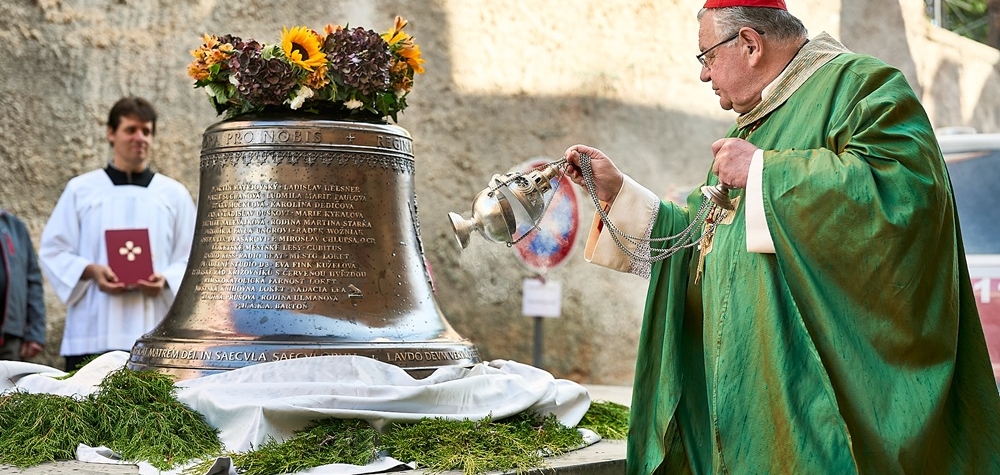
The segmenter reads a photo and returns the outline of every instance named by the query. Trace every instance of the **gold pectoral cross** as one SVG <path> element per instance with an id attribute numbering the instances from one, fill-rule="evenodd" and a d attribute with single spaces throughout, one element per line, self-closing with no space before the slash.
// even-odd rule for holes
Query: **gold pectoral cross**
<path id="1" fill-rule="evenodd" d="M 703 236 L 698 245 L 699 253 L 699 258 L 694 283 L 699 284 L 704 271 L 704 262 L 706 257 L 711 251 L 713 247 L 714 237 L 715 231 L 718 225 L 728 225 L 732 223 L 739 205 L 740 197 L 732 198 L 733 210 L 727 210 L 719 206 L 714 206 L 706 218 L 703 227 Z"/>

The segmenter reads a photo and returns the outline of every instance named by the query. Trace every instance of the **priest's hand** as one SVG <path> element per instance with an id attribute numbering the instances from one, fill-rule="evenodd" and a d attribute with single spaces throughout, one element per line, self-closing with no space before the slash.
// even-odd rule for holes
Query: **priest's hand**
<path id="1" fill-rule="evenodd" d="M 139 280 L 136 285 L 137 288 L 143 292 L 146 296 L 153 297 L 158 296 L 165 286 L 166 282 L 165 277 L 159 273 L 155 273 L 145 280 Z"/>
<path id="2" fill-rule="evenodd" d="M 715 158 L 712 170 L 719 178 L 720 182 L 731 188 L 745 188 L 747 184 L 747 179 L 753 154 L 758 150 L 756 146 L 742 139 L 736 138 L 726 138 L 715 141 L 712 145 L 712 151 Z"/>
<path id="3" fill-rule="evenodd" d="M 608 157 L 598 149 L 579 144 L 568 148 L 564 155 L 568 163 L 566 174 L 573 182 L 582 187 L 586 187 L 580 165 L 580 154 L 587 154 L 591 159 L 591 166 L 595 191 L 599 200 L 608 203 L 613 203 L 624 182 L 624 175 Z"/>
<path id="4" fill-rule="evenodd" d="M 94 263 L 87 266 L 83 273 L 82 278 L 94 280 L 100 290 L 110 294 L 122 294 L 128 290 L 125 284 L 120 282 L 116 274 L 112 271 L 110 267 Z"/>

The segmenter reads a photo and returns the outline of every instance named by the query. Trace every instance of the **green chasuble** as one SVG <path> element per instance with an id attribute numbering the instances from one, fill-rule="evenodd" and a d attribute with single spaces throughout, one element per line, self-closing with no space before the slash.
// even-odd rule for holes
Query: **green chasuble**
<path id="1" fill-rule="evenodd" d="M 740 117 L 728 136 L 744 138 L 764 151 L 762 183 L 764 213 L 775 253 L 747 252 L 745 202 L 739 205 L 731 223 L 718 226 L 699 282 L 694 281 L 700 253 L 696 250 L 653 264 L 636 368 L 628 453 L 628 473 L 767 474 L 1000 474 L 1000 403 L 969 278 L 949 177 L 930 124 L 919 101 L 901 73 L 872 57 L 850 53 L 826 34 L 806 44 L 756 109 Z M 661 202 L 650 229 L 652 237 L 675 235 L 689 225 L 704 198 L 696 191 L 684 207 Z M 732 197 L 745 201 L 744 190 L 733 190 Z"/>

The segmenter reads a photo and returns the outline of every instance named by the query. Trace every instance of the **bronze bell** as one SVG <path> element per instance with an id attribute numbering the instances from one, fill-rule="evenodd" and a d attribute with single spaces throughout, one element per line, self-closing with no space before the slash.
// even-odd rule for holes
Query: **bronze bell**
<path id="1" fill-rule="evenodd" d="M 475 364 L 481 361 L 475 346 L 458 335 L 447 322 L 437 304 L 422 247 L 413 185 L 414 161 L 411 136 L 404 128 L 388 124 L 295 118 L 244 117 L 212 124 L 203 134 L 196 229 L 187 271 L 165 320 L 135 343 L 127 366 L 132 369 L 154 369 L 182 380 L 263 362 L 322 355 L 362 355 L 402 367 L 419 378 L 442 366 Z"/>

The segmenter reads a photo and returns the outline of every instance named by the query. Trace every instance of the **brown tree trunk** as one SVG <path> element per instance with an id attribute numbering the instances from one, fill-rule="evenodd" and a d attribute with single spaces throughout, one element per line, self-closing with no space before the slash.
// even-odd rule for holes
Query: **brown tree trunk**
<path id="1" fill-rule="evenodd" d="M 987 0 L 986 7 L 987 29 L 987 44 L 995 48 L 1000 49 L 1000 0 Z"/>

